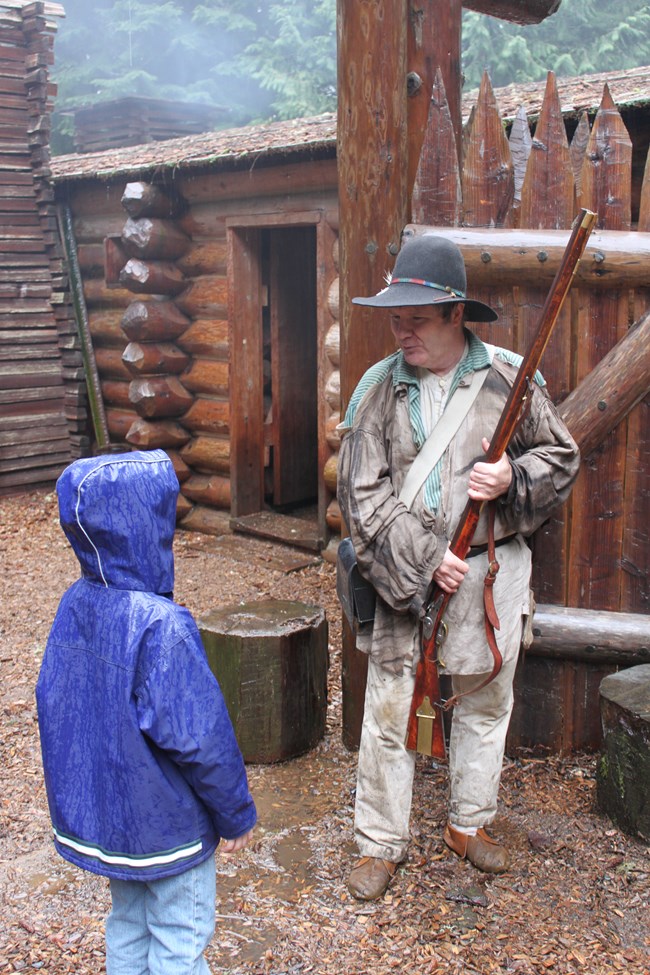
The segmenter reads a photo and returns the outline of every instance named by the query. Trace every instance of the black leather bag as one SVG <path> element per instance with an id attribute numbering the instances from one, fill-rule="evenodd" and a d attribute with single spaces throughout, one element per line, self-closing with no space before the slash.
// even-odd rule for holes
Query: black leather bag
<path id="1" fill-rule="evenodd" d="M 351 539 L 347 537 L 340 541 L 337 557 L 337 594 L 347 620 L 352 628 L 356 625 L 368 623 L 374 621 L 376 601 L 376 593 L 372 585 L 359 572 L 357 561 Z"/>

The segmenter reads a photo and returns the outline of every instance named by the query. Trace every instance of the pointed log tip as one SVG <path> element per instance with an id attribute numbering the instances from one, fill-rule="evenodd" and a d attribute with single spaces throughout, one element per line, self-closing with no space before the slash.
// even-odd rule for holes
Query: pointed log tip
<path id="1" fill-rule="evenodd" d="M 616 105 L 612 97 L 608 82 L 605 82 L 603 92 L 603 94 L 600 106 L 600 110 L 609 110 L 616 109 Z"/>

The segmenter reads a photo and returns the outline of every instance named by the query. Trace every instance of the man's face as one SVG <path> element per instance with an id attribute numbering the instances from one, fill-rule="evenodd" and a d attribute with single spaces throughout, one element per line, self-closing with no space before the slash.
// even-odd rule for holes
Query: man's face
<path id="1" fill-rule="evenodd" d="M 453 306 L 450 317 L 444 319 L 442 309 L 433 305 L 399 307 L 391 309 L 390 323 L 393 334 L 409 365 L 434 370 L 441 364 L 442 360 L 448 353 L 450 339 L 457 337 L 462 320 L 463 305 L 459 304 Z"/>

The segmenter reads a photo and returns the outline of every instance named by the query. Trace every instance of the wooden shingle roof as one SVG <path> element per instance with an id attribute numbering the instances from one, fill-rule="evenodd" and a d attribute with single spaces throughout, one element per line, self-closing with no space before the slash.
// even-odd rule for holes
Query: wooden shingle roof
<path id="1" fill-rule="evenodd" d="M 54 157 L 50 163 L 55 182 L 87 178 L 109 178 L 114 175 L 127 176 L 164 169 L 182 169 L 198 167 L 237 168 L 263 160 L 270 162 L 282 159 L 334 155 L 336 151 L 336 114 L 328 113 L 319 116 L 210 132 L 141 145 L 83 154 L 72 154 Z M 556 80 L 564 114 L 577 116 L 584 110 L 596 111 L 600 103 L 606 82 L 617 107 L 650 104 L 650 65 L 624 71 L 603 73 Z M 494 91 L 503 119 L 512 118 L 522 104 L 531 118 L 540 112 L 546 82 L 512 84 Z M 463 117 L 467 117 L 478 93 L 472 90 L 463 96 Z"/>

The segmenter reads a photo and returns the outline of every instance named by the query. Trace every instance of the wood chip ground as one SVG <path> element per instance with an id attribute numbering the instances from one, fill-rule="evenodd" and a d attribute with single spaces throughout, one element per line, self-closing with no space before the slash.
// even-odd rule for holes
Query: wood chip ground
<path id="1" fill-rule="evenodd" d="M 217 930 L 207 955 L 212 971 L 237 975 L 384 975 L 403 971 L 419 975 L 517 973 L 524 975 L 646 975 L 650 972 L 649 911 L 650 852 L 647 843 L 624 835 L 595 809 L 594 756 L 509 758 L 504 771 L 500 813 L 494 829 L 512 849 L 515 865 L 507 876 L 487 878 L 448 852 L 440 840 L 445 818 L 446 771 L 421 759 L 414 796 L 410 853 L 382 903 L 362 904 L 348 897 L 344 878 L 354 858 L 352 823 L 356 757 L 341 744 L 340 626 L 332 566 L 322 563 L 287 572 L 267 542 L 248 541 L 256 556 L 245 562 L 232 557 L 230 545 L 204 546 L 200 536 L 180 533 L 176 541 L 176 597 L 198 616 L 219 605 L 258 598 L 299 599 L 325 606 L 330 624 L 330 703 L 326 737 L 312 753 L 282 765 L 251 767 L 248 771 L 261 816 L 253 848 L 234 858 L 216 856 L 218 879 Z M 53 852 L 41 767 L 33 690 L 47 634 L 62 592 L 77 576 L 77 564 L 58 525 L 54 493 L 43 491 L 0 500 L 0 568 L 3 592 L 0 613 L 1 812 L 0 839 L 0 973 L 41 971 L 53 975 L 96 975 L 104 971 L 104 922 L 109 903 L 107 881 L 71 867 Z"/>

